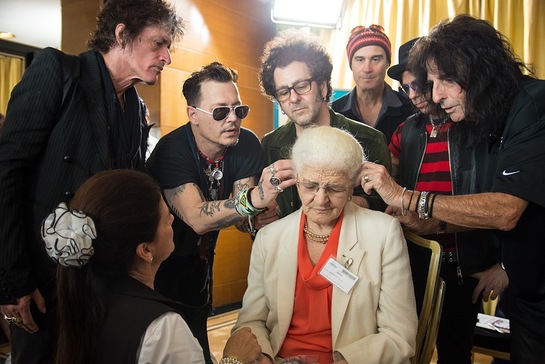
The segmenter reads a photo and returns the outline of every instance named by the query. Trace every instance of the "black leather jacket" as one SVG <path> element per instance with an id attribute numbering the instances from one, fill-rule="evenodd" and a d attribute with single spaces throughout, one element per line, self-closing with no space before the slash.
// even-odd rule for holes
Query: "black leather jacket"
<path id="1" fill-rule="evenodd" d="M 501 260 L 501 251 L 499 241 L 495 238 L 490 230 L 474 230 L 472 231 L 456 233 L 456 249 L 459 267 L 464 276 L 485 270 Z M 401 140 L 402 146 L 399 161 L 399 179 L 400 185 L 411 189 L 415 188 L 422 163 L 427 142 L 426 123 L 430 120 L 428 116 L 421 113 L 417 113 L 409 117 L 403 126 Z M 474 155 L 470 150 L 462 148 L 457 144 L 453 142 L 454 136 L 458 129 L 456 122 L 448 131 L 449 147 L 448 151 L 450 162 L 453 195 L 457 195 L 475 193 L 479 192 L 478 184 L 476 179 L 475 160 Z"/>

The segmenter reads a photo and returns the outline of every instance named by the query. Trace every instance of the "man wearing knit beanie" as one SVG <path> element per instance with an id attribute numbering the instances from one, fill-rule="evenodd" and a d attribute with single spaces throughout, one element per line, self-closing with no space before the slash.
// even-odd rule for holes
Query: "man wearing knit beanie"
<path id="1" fill-rule="evenodd" d="M 382 26 L 374 24 L 368 27 L 358 26 L 353 29 L 347 43 L 346 49 L 350 68 L 353 74 L 353 78 L 356 84 L 352 91 L 332 103 L 332 109 L 348 117 L 374 127 L 384 133 L 388 142 L 397 126 L 415 111 L 411 102 L 390 87 L 385 81 L 386 72 L 391 62 L 391 44 Z"/>

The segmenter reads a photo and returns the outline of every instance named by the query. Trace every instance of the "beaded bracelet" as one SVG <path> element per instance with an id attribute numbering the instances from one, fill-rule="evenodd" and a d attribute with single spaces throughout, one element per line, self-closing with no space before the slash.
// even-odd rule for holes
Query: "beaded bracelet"
<path id="1" fill-rule="evenodd" d="M 229 356 L 225 356 L 220 360 L 219 364 L 243 364 L 242 361 L 235 357 Z"/>
<path id="2" fill-rule="evenodd" d="M 253 206 L 250 198 L 251 192 L 256 186 L 251 186 L 253 187 L 242 189 L 235 200 L 235 209 L 239 215 L 244 216 L 254 216 L 266 209 L 259 209 Z"/>

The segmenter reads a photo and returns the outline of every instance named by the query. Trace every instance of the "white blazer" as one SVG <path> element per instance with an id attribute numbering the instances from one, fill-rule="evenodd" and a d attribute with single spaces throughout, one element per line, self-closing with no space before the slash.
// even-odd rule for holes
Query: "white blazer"
<path id="1" fill-rule="evenodd" d="M 353 262 L 348 269 L 360 278 L 348 294 L 334 286 L 332 297 L 332 343 L 335 360 L 345 359 L 349 363 L 407 363 L 414 354 L 417 323 L 414 292 L 406 243 L 398 220 L 386 214 L 362 208 L 350 202 L 345 207 L 336 260 L 342 264 L 351 258 Z M 289 328 L 293 311 L 297 266 L 297 250 L 301 209 L 259 230 L 253 245 L 248 278 L 248 287 L 244 295 L 243 304 L 233 331 L 241 327 L 250 327 L 257 337 L 263 352 L 273 357 L 278 353 Z"/>

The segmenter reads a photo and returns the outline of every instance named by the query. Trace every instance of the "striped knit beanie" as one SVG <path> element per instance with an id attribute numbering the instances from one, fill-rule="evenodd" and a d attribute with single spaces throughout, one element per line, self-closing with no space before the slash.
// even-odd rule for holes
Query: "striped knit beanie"
<path id="1" fill-rule="evenodd" d="M 351 69 L 351 62 L 355 52 L 362 47 L 374 45 L 382 47 L 385 51 L 388 63 L 391 64 L 391 44 L 388 38 L 384 32 L 384 28 L 380 25 L 374 24 L 368 27 L 358 26 L 352 29 L 346 48 L 348 58 L 350 67 Z"/>

